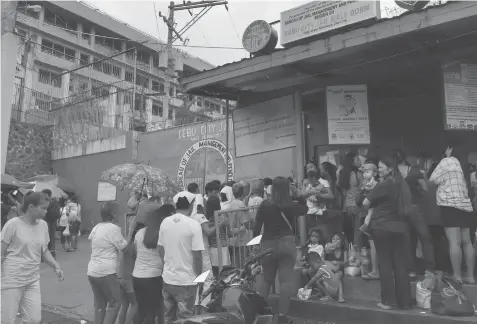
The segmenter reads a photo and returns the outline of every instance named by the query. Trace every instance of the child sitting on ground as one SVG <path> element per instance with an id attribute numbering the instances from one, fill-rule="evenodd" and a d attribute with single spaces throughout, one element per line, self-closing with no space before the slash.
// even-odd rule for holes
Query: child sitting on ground
<path id="1" fill-rule="evenodd" d="M 340 266 L 338 262 L 323 261 L 317 253 L 312 252 L 308 256 L 308 262 L 315 273 L 309 282 L 305 285 L 304 289 L 317 288 L 322 296 L 321 301 L 330 301 L 333 299 L 337 299 L 339 303 L 344 303 L 342 278 L 343 276 L 340 270 Z"/>
<path id="2" fill-rule="evenodd" d="M 377 173 L 377 166 L 373 163 L 367 163 L 363 165 L 363 175 L 364 179 L 362 183 L 361 189 L 365 195 L 369 194 L 376 185 L 377 183 L 376 179 Z M 364 223 L 359 229 L 360 231 L 369 236 L 369 226 L 373 212 L 373 208 L 369 208 L 368 212 L 365 218 Z"/>
<path id="3" fill-rule="evenodd" d="M 344 250 L 345 245 L 345 241 L 344 237 L 342 233 L 335 233 L 332 238 L 331 242 L 326 244 L 325 247 L 325 260 L 328 261 L 335 261 L 340 263 L 340 264 L 344 266 L 345 261 Z"/>
<path id="4" fill-rule="evenodd" d="M 322 238 L 321 231 L 316 228 L 312 228 L 309 232 L 309 239 L 305 244 L 302 250 L 302 261 L 304 262 L 302 270 L 302 278 L 304 282 L 308 282 L 314 274 L 314 270 L 311 268 L 309 263 L 307 261 L 309 253 L 317 253 L 320 257 L 324 257 L 324 248 L 321 242 Z"/>

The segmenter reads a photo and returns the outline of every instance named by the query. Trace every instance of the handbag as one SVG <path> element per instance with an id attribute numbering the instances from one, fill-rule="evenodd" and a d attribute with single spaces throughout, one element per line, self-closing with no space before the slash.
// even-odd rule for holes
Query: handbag
<path id="1" fill-rule="evenodd" d="M 431 312 L 438 315 L 451 316 L 470 316 L 474 315 L 474 307 L 471 302 L 465 294 L 460 283 L 456 282 L 452 278 L 444 276 L 440 276 L 437 281 L 437 283 L 432 292 L 430 300 L 430 304 Z"/>
<path id="2" fill-rule="evenodd" d="M 62 233 L 63 236 L 68 236 L 72 235 L 70 233 L 70 225 L 68 224 L 65 229 Z"/>

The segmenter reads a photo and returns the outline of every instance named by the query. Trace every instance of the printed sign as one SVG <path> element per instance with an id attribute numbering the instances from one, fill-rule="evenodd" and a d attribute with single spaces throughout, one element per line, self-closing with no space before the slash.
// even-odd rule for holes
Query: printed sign
<path id="1" fill-rule="evenodd" d="M 296 145 L 295 135 L 296 131 L 293 97 L 288 96 L 275 99 L 247 107 L 233 110 L 234 133 L 236 152 L 236 156 L 239 157 L 271 151 L 292 147 Z"/>
<path id="2" fill-rule="evenodd" d="M 116 186 L 106 182 L 99 182 L 98 185 L 98 189 L 97 200 L 98 202 L 115 201 L 116 199 Z"/>
<path id="3" fill-rule="evenodd" d="M 370 139 L 368 106 L 367 93 L 367 89 L 366 85 L 352 85 L 350 86 L 332 86 L 326 88 L 327 111 L 329 144 L 370 144 Z"/>
<path id="4" fill-rule="evenodd" d="M 197 141 L 205 139 L 217 139 L 225 136 L 226 130 L 226 123 L 225 119 L 220 121 L 188 125 L 188 127 L 178 128 L 178 140 L 186 140 Z M 231 118 L 229 121 L 229 131 L 232 131 L 233 125 Z"/>
<path id="5" fill-rule="evenodd" d="M 227 151 L 225 144 L 218 140 L 214 139 L 208 139 L 206 140 L 202 140 L 191 145 L 187 150 L 180 161 L 177 173 L 177 179 L 180 187 L 185 189 L 187 186 L 186 179 L 189 162 L 194 155 L 199 157 L 199 162 L 198 164 L 194 162 L 194 167 L 203 170 L 203 174 L 198 174 L 198 177 L 205 178 L 205 181 L 209 180 L 221 179 L 226 173 L 228 181 L 233 180 L 234 170 L 235 169 L 233 155 Z M 212 161 L 212 159 L 217 160 L 217 152 L 223 161 Z M 216 152 L 216 154 L 208 154 L 208 148 Z M 205 155 L 203 159 L 199 156 L 199 151 Z M 223 163 L 227 160 L 226 155 L 228 152 L 228 164 Z M 205 165 L 216 166 L 207 168 Z M 189 167 L 189 172 L 194 171 Z M 222 168 L 224 166 L 224 171 Z"/>
<path id="6" fill-rule="evenodd" d="M 285 11 L 281 13 L 281 22 L 280 35 L 281 45 L 284 46 L 293 42 L 339 28 L 370 19 L 380 19 L 380 12 L 379 1 L 313 1 L 313 2 Z"/>
<path id="7" fill-rule="evenodd" d="M 477 130 L 477 64 L 463 64 L 457 62 L 443 67 L 444 79 L 445 105 L 445 114 L 446 122 L 445 129 L 450 130 Z"/>
<path id="8" fill-rule="evenodd" d="M 396 4 L 400 7 L 407 10 L 412 11 L 418 11 L 423 9 L 430 1 L 414 0 L 410 0 L 412 1 L 395 1 Z"/>
<path id="9" fill-rule="evenodd" d="M 266 21 L 262 20 L 258 20 L 253 22 L 248 26 L 244 32 L 242 39 L 242 44 L 245 50 L 252 54 L 258 53 L 264 51 L 264 52 L 273 50 L 277 43 L 278 39 L 278 35 L 276 31 Z"/>

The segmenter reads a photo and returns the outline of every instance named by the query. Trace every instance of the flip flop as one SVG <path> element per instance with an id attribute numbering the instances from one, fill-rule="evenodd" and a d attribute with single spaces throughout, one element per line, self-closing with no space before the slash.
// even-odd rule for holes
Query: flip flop
<path id="1" fill-rule="evenodd" d="M 469 278 L 464 278 L 463 281 L 465 284 L 473 285 L 476 285 L 477 284 L 476 280 L 472 277 L 467 277 Z"/>
<path id="2" fill-rule="evenodd" d="M 323 297 L 322 297 L 318 300 L 326 302 L 332 301 L 332 298 L 331 298 L 327 296 Z"/>

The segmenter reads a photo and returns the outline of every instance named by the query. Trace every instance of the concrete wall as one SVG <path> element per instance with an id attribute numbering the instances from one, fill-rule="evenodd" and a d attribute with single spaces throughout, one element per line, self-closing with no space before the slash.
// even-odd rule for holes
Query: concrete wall
<path id="1" fill-rule="evenodd" d="M 8 148 L 6 151 L 6 160 L 5 173 L 9 174 L 20 180 L 26 180 L 36 175 L 43 174 L 50 174 L 52 171 L 52 165 L 50 155 L 52 147 L 52 136 L 50 127 L 28 124 L 16 121 L 12 119 L 10 125 L 10 130 L 8 138 Z"/>
<path id="2" fill-rule="evenodd" d="M 172 177 L 177 179 L 178 169 L 182 159 L 191 145 L 206 138 L 219 140 L 224 144 L 226 140 L 225 131 L 225 119 L 207 123 L 207 138 L 205 130 L 206 124 L 200 123 L 182 127 L 177 127 L 148 133 L 140 134 L 138 140 L 138 160 L 142 162 L 162 169 Z M 292 176 L 295 171 L 293 160 L 294 148 L 285 149 L 237 158 L 235 154 L 233 131 L 229 132 L 229 150 L 232 154 L 235 167 L 234 180 L 281 176 Z M 186 180 L 203 184 L 204 174 L 204 162 L 207 158 L 207 181 L 217 179 L 221 181 L 225 181 L 224 160 L 212 149 L 206 149 L 208 154 L 204 154 L 205 149 L 201 149 L 190 158 L 186 167 Z"/>
<path id="3" fill-rule="evenodd" d="M 98 183 L 102 172 L 118 164 L 127 163 L 132 162 L 132 133 L 126 133 L 125 137 L 124 148 L 114 149 L 101 152 L 98 148 L 96 153 L 67 158 L 57 159 L 52 162 L 53 166 L 53 172 L 69 180 L 76 187 L 82 207 L 82 226 L 83 230 L 90 229 L 99 222 L 100 218 L 99 209 L 101 204 L 97 201 Z M 123 215 L 127 212 L 127 208 L 126 204 L 129 197 L 129 192 L 123 192 L 118 189 L 116 200 L 120 205 L 119 214 L 119 225 L 123 226 Z M 91 143 L 90 146 L 95 146 Z"/>

